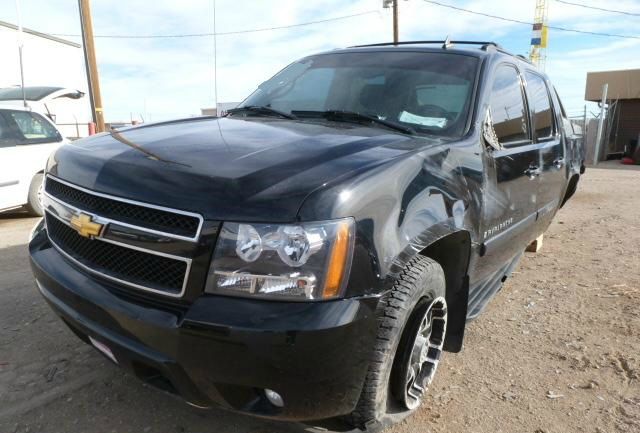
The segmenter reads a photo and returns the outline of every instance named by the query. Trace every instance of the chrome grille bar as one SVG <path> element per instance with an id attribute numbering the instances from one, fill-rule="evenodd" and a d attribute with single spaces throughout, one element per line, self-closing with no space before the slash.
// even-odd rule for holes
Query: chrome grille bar
<path id="1" fill-rule="evenodd" d="M 143 253 L 185 263 L 185 271 L 181 287 L 171 291 L 154 287 L 152 283 L 148 285 L 139 284 L 140 282 L 128 281 L 118 276 L 119 270 L 113 270 L 114 275 L 110 275 L 106 269 L 97 270 L 91 268 L 90 263 L 84 263 L 73 255 L 72 251 L 66 251 L 63 245 L 58 244 L 49 234 L 49 239 L 54 247 L 66 258 L 84 270 L 93 274 L 123 285 L 133 288 L 170 297 L 179 298 L 183 296 L 186 290 L 192 264 L 192 258 L 175 255 L 127 243 L 126 240 L 122 241 L 104 237 L 111 225 L 130 228 L 147 234 L 153 238 L 165 240 L 170 239 L 194 242 L 197 238 L 190 238 L 147 228 L 143 226 L 123 222 L 110 218 L 104 217 L 94 212 L 84 210 L 54 197 L 45 190 L 42 195 L 43 205 L 46 215 L 53 218 L 76 232 L 77 228 L 71 223 L 72 219 L 78 217 L 83 214 L 88 216 L 92 223 L 97 223 L 104 226 L 97 236 L 91 237 L 95 241 Z M 199 222 L 197 237 L 201 234 L 203 218 L 198 214 Z M 165 212 L 168 208 L 162 208 Z"/>
<path id="2" fill-rule="evenodd" d="M 100 215 L 103 220 L 116 223 L 119 225 L 132 228 L 154 234 L 169 237 L 175 239 L 193 242 L 197 242 L 201 234 L 202 228 L 204 221 L 202 215 L 192 212 L 160 206 L 115 196 L 94 191 L 78 186 L 54 176 L 47 174 L 47 181 L 49 179 L 86 194 L 99 198 L 130 205 L 142 208 L 146 208 L 167 213 L 194 218 L 198 219 L 198 225 L 194 236 L 185 236 L 148 227 L 142 224 L 132 224 L 117 218 L 109 217 L 105 215 Z M 70 207 L 77 209 L 85 206 L 76 206 L 47 192 L 47 184 L 45 180 L 45 185 L 44 192 L 51 198 L 65 204 Z M 99 215 L 101 213 L 88 209 L 84 209 L 81 211 L 91 214 Z"/>

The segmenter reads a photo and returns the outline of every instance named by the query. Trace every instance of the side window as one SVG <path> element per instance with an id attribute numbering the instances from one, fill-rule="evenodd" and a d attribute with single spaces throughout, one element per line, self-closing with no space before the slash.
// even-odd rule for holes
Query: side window
<path id="1" fill-rule="evenodd" d="M 550 96 L 544 79 L 540 76 L 527 70 L 526 75 L 528 92 L 530 99 L 530 108 L 532 113 L 534 125 L 533 127 L 535 140 L 538 141 L 549 138 L 553 135 L 554 129 L 553 113 L 551 107 Z"/>
<path id="2" fill-rule="evenodd" d="M 7 111 L 7 115 L 17 126 L 19 131 L 24 138 L 19 141 L 19 144 L 32 144 L 48 142 L 61 141 L 62 138 L 56 129 L 51 124 L 38 114 L 25 111 Z"/>
<path id="3" fill-rule="evenodd" d="M 491 94 L 490 105 L 493 127 L 499 142 L 502 145 L 529 140 L 528 123 L 525 105 L 519 73 L 515 67 L 507 65 L 501 65 L 496 71 Z"/>
<path id="4" fill-rule="evenodd" d="M 562 119 L 562 123 L 564 128 L 567 135 L 573 135 L 575 132 L 573 128 L 573 125 L 569 119 L 556 88 L 552 86 L 558 102 L 560 109 Z"/>
<path id="5" fill-rule="evenodd" d="M 16 138 L 8 123 L 3 116 L 3 112 L 0 112 L 0 148 L 15 146 L 17 142 Z"/>

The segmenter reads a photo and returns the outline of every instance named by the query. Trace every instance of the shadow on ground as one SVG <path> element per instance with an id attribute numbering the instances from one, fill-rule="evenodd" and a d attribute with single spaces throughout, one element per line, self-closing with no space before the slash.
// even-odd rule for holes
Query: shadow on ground
<path id="1" fill-rule="evenodd" d="M 296 433 L 318 431 L 302 424 L 267 421 L 218 409 L 201 410 L 190 407 L 180 399 L 152 388 L 117 367 L 92 348 L 78 339 L 49 308 L 38 292 L 29 265 L 25 231 L 34 223 L 21 215 L 0 215 L 0 236 L 11 234 L 8 245 L 0 249 L 0 432 L 72 432 L 79 431 L 132 432 L 213 432 Z M 340 431 L 349 430 L 338 425 Z"/>

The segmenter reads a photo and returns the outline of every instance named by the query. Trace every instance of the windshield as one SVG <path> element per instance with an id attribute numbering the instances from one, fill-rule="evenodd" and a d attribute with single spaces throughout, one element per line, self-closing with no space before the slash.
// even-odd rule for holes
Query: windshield
<path id="1" fill-rule="evenodd" d="M 240 106 L 266 106 L 286 113 L 297 112 L 322 112 L 333 110 L 361 113 L 411 128 L 418 132 L 454 136 L 462 135 L 465 127 L 478 63 L 477 58 L 458 54 L 421 52 L 381 52 L 374 52 L 326 54 L 309 57 L 292 64 L 261 85 Z"/>

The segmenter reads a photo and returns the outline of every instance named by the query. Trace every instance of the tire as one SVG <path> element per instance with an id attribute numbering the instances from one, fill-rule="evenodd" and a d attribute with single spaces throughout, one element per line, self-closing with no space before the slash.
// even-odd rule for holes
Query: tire
<path id="1" fill-rule="evenodd" d="M 435 261 L 427 257 L 419 256 L 412 259 L 397 279 L 392 289 L 380 302 L 378 313 L 378 332 L 361 395 L 355 409 L 347 418 L 347 422 L 353 427 L 369 430 L 378 430 L 400 421 L 416 410 L 420 404 L 420 399 L 431 382 L 441 355 L 446 329 L 445 277 L 441 266 Z M 425 353 L 434 361 L 429 377 L 424 381 L 423 392 L 407 405 L 407 386 L 412 360 L 422 360 Z M 417 350 L 418 334 L 429 311 L 438 325 L 434 326 L 430 334 L 440 334 L 434 336 L 438 349 Z M 411 386 L 411 390 L 415 395 L 415 388 Z M 438 309 L 434 315 L 436 305 Z"/>
<path id="2" fill-rule="evenodd" d="M 44 177 L 42 173 L 37 173 L 32 179 L 30 184 L 27 203 L 25 206 L 26 211 L 32 216 L 43 216 L 43 210 L 41 202 L 40 197 L 42 190 Z"/>

